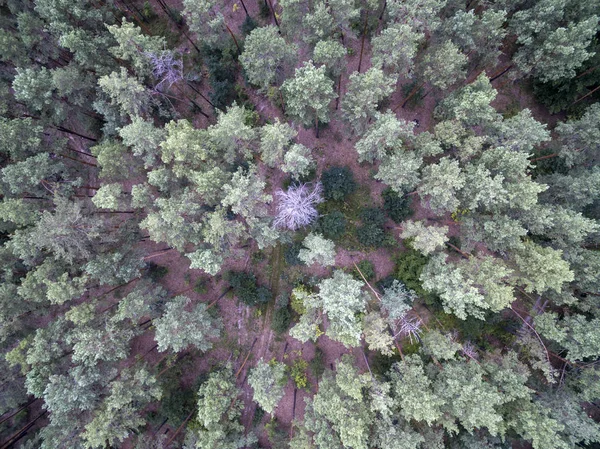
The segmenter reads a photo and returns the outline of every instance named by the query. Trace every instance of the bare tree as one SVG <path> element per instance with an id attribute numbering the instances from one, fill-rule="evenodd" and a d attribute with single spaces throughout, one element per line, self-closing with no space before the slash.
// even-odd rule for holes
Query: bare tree
<path id="1" fill-rule="evenodd" d="M 275 194 L 279 200 L 277 207 L 277 216 L 274 222 L 276 227 L 294 230 L 308 225 L 314 221 L 318 216 L 316 205 L 323 201 L 322 194 L 322 186 L 320 181 L 313 185 L 307 183 L 290 186 L 286 192 L 279 190 Z"/>

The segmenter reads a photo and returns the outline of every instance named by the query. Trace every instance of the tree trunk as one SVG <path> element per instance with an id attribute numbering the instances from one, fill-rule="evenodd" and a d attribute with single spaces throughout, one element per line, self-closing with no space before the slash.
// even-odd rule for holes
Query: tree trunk
<path id="1" fill-rule="evenodd" d="M 600 90 L 600 86 L 598 86 L 591 91 L 587 93 L 587 94 L 575 101 L 569 106 L 571 106 L 581 101 L 594 93 L 599 90 Z"/>
<path id="2" fill-rule="evenodd" d="M 55 153 L 63 157 L 72 160 L 79 163 L 93 167 L 97 167 L 97 165 L 74 158 L 71 157 L 63 154 L 61 153 Z"/>
<path id="3" fill-rule="evenodd" d="M 176 431 L 166 444 L 165 447 L 169 447 L 170 444 L 184 427 L 186 423 L 190 420 L 196 410 L 195 406 L 190 413 Z"/>
<path id="4" fill-rule="evenodd" d="M 204 100 L 211 105 L 214 109 L 218 109 L 211 101 L 198 90 L 193 86 L 191 82 L 187 81 L 187 85 L 195 92 Z"/>
<path id="5" fill-rule="evenodd" d="M 39 400 L 39 398 L 35 398 L 15 411 L 9 415 L 5 417 L 0 420 L 0 424 L 4 423 L 5 422 L 26 408 L 35 402 Z"/>
<path id="6" fill-rule="evenodd" d="M 381 21 L 383 18 L 383 16 L 385 12 L 387 4 L 387 0 L 385 0 L 383 6 L 382 10 L 379 17 L 379 21 Z"/>
<path id="7" fill-rule="evenodd" d="M 240 2 L 244 10 L 247 17 L 251 17 L 250 16 L 247 9 L 245 3 L 244 5 L 244 0 L 240 0 Z"/>
<path id="8" fill-rule="evenodd" d="M 55 126 L 53 127 L 59 131 L 63 132 L 83 138 L 90 141 L 97 142 L 97 139 L 86 136 L 61 126 Z"/>
<path id="9" fill-rule="evenodd" d="M 234 34 L 230 28 L 226 23 L 225 26 L 227 30 L 230 34 L 232 38 L 233 39 L 238 51 L 238 54 L 241 55 L 241 49 L 237 40 Z"/>
<path id="10" fill-rule="evenodd" d="M 280 30 L 280 25 L 277 19 L 271 0 L 265 0 L 265 2 L 269 8 L 271 12 L 276 25 L 278 28 Z M 278 32 L 282 33 L 281 32 L 281 31 Z"/>
<path id="11" fill-rule="evenodd" d="M 421 83 L 420 85 L 416 85 L 403 102 L 402 104 L 393 109 L 393 112 L 396 112 L 399 107 L 404 108 L 409 100 L 417 93 L 419 89 L 423 87 L 425 83 Z"/>
<path id="12" fill-rule="evenodd" d="M 83 155 L 91 157 L 95 159 L 97 159 L 97 157 L 91 154 L 87 153 L 74 149 L 70 147 L 67 147 L 69 150 Z"/>
<path id="13" fill-rule="evenodd" d="M 495 74 L 493 74 L 490 78 L 490 83 L 494 81 L 506 73 L 511 69 L 513 68 L 513 65 L 511 64 L 500 72 L 501 73 Z"/>
<path id="14" fill-rule="evenodd" d="M 335 109 L 338 110 L 340 98 L 341 92 L 341 87 L 342 75 L 340 74 L 338 78 L 338 87 L 337 92 L 338 90 L 338 95 L 336 99 L 336 105 Z"/>
<path id="15" fill-rule="evenodd" d="M 32 421 L 27 424 L 15 433 L 2 445 L 0 449 L 7 449 L 25 435 L 30 428 L 35 424 L 35 422 L 48 413 L 49 412 L 45 411 L 40 414 Z"/>
<path id="16" fill-rule="evenodd" d="M 367 10 L 365 17 L 365 20 L 363 30 L 359 60 L 358 71 L 360 74 L 362 64 L 362 60 L 363 54 L 366 35 L 367 26 L 368 26 L 369 11 Z"/>
<path id="17" fill-rule="evenodd" d="M 530 162 L 535 162 L 541 160 L 547 159 L 559 156 L 559 154 L 558 153 L 554 153 L 552 154 L 543 156 L 530 159 Z"/>

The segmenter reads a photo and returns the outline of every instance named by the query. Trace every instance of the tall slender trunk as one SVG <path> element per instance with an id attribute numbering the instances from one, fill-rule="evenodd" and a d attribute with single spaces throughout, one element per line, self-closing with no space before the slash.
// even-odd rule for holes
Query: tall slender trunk
<path id="1" fill-rule="evenodd" d="M 204 100 L 211 105 L 214 109 L 218 109 L 212 102 L 197 89 L 193 86 L 191 82 L 188 81 L 187 84 L 192 90 L 196 93 Z"/>
<path id="2" fill-rule="evenodd" d="M 35 398 L 15 411 L 0 420 L 0 424 L 4 423 L 5 422 L 23 410 L 28 407 L 35 402 L 41 399 L 39 398 Z"/>
<path id="3" fill-rule="evenodd" d="M 91 154 L 80 151 L 70 147 L 67 147 L 69 150 L 83 155 L 91 157 L 95 159 L 97 159 L 97 157 Z"/>
<path id="4" fill-rule="evenodd" d="M 71 130 L 59 125 L 60 126 L 52 126 L 59 131 L 80 137 L 90 141 L 97 142 L 97 139 L 86 136 Z"/>
<path id="5" fill-rule="evenodd" d="M 43 411 L 33 420 L 20 429 L 15 433 L 7 440 L 5 442 L 0 448 L 1 449 L 7 449 L 25 435 L 28 431 L 35 423 L 35 422 L 48 413 L 47 411 Z"/>
<path id="6" fill-rule="evenodd" d="M 583 100 L 589 96 L 593 94 L 597 91 L 600 90 L 600 86 L 598 86 L 588 93 L 575 101 L 569 106 L 571 106 Z"/>
<path id="7" fill-rule="evenodd" d="M 178 428 L 166 444 L 165 447 L 168 447 L 175 438 L 181 431 L 194 414 L 196 410 L 195 406 L 190 413 L 186 418 L 184 421 Z"/>
<path id="8" fill-rule="evenodd" d="M 498 73 L 494 74 L 490 77 L 490 82 L 492 82 L 499 78 L 513 68 L 513 66 L 512 64 L 503 69 Z"/>
<path id="9" fill-rule="evenodd" d="M 247 9 L 245 4 L 244 1 L 245 0 L 240 0 L 240 2 L 244 10 L 247 17 L 251 17 L 250 16 Z"/>
<path id="10" fill-rule="evenodd" d="M 409 100 L 417 93 L 419 89 L 423 87 L 425 83 L 421 83 L 420 85 L 416 85 L 406 98 L 400 105 L 396 106 L 393 110 L 393 112 L 396 112 L 399 107 L 404 108 Z"/>
<path id="11" fill-rule="evenodd" d="M 276 14 L 273 7 L 271 0 L 265 0 L 265 2 L 269 8 L 271 12 L 276 25 L 280 31 L 280 25 L 277 19 Z"/>
<path id="12" fill-rule="evenodd" d="M 241 49 L 237 40 L 234 34 L 230 28 L 226 23 L 225 26 L 227 30 L 230 34 L 232 38 L 233 39 L 238 51 L 238 54 L 241 55 Z"/>
<path id="13" fill-rule="evenodd" d="M 61 153 L 55 153 L 57 154 L 64 158 L 72 160 L 79 163 L 93 167 L 97 167 L 97 165 L 74 158 L 71 157 L 63 154 Z"/>
<path id="14" fill-rule="evenodd" d="M 385 0 L 383 6 L 382 10 L 379 17 L 379 21 L 381 21 L 383 18 L 383 16 L 385 12 L 387 4 L 387 0 Z"/>
<path id="15" fill-rule="evenodd" d="M 558 153 L 554 153 L 552 154 L 543 156 L 530 159 L 530 162 L 535 162 L 541 160 L 552 158 L 559 156 L 559 154 Z"/>
<path id="16" fill-rule="evenodd" d="M 366 12 L 364 25 L 363 30 L 361 43 L 361 47 L 359 59 L 358 72 L 360 73 L 361 70 L 364 47 L 366 35 L 367 26 L 368 26 L 369 11 L 367 10 Z"/>
<path id="17" fill-rule="evenodd" d="M 338 95 L 336 99 L 336 105 L 335 109 L 338 110 L 341 93 L 341 87 L 342 75 L 340 74 L 338 78 L 338 87 L 337 89 Z"/>

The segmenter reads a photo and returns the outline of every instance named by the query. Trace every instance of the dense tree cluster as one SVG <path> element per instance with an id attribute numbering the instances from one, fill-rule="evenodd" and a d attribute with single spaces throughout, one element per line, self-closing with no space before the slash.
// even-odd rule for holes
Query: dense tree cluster
<path id="1" fill-rule="evenodd" d="M 446 0 L 300 0 L 220 2 L 215 0 L 184 0 L 179 7 L 163 0 L 9 0 L 0 2 L 0 430 L 1 447 L 93 449 L 127 447 L 139 449 L 288 447 L 292 449 L 573 448 L 599 445 L 600 351 L 600 6 L 596 0 L 504 0 L 465 2 Z M 296 413 L 297 389 L 306 388 L 304 413 Z M 313 357 L 310 363 L 296 350 L 301 342 Z"/>

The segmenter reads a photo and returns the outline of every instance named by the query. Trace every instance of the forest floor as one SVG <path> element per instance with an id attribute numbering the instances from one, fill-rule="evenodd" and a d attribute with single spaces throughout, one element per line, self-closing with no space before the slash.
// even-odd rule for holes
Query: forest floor
<path id="1" fill-rule="evenodd" d="M 160 282 L 172 296 L 183 293 L 195 302 L 212 303 L 225 323 L 222 336 L 213 349 L 198 357 L 187 358 L 185 374 L 180 378 L 182 387 L 189 387 L 195 384 L 197 378 L 215 367 L 230 362 L 237 373 L 237 382 L 243 392 L 244 409 L 241 421 L 248 431 L 255 426 L 256 405 L 252 400 L 252 390 L 245 381 L 249 369 L 261 358 L 268 360 L 275 359 L 290 365 L 298 356 L 310 362 L 315 356 L 318 348 L 321 352 L 323 368 L 332 368 L 343 353 L 352 352 L 360 371 L 367 371 L 362 348 L 349 349 L 323 335 L 316 344 L 309 342 L 304 344 L 286 334 L 277 336 L 270 326 L 274 304 L 261 308 L 252 308 L 241 303 L 228 292 L 230 286 L 221 275 L 210 278 L 199 270 L 190 270 L 188 259 L 176 251 L 158 252 L 166 245 L 147 241 L 140 244 L 144 254 L 154 254 L 150 260 L 158 265 L 168 267 L 168 272 Z M 312 149 L 317 162 L 317 177 L 327 168 L 334 166 L 346 166 L 350 168 L 357 182 L 368 194 L 362 201 L 369 207 L 382 205 L 381 193 L 386 185 L 372 178 L 377 165 L 358 163 L 354 145 L 356 138 L 350 135 L 336 110 L 329 124 L 322 129 L 317 140 L 314 130 L 296 126 L 298 133 L 296 141 Z M 250 271 L 256 275 L 261 285 L 273 287 L 281 294 L 289 294 L 293 286 L 290 280 L 300 277 L 327 276 L 333 269 L 320 267 L 286 268 L 280 247 L 259 252 L 254 244 L 246 248 L 239 248 L 237 257 L 229 260 L 222 271 Z M 500 93 L 493 104 L 501 113 L 512 109 L 530 108 L 536 119 L 552 127 L 558 118 L 536 104 L 523 86 L 506 76 L 495 80 L 493 84 Z M 274 414 L 278 422 L 287 432 L 291 432 L 292 422 L 302 418 L 305 404 L 303 399 L 314 394 L 317 388 L 315 376 L 308 370 L 308 387 L 299 390 L 291 379 L 285 388 L 285 394 Z M 337 247 L 336 268 L 353 268 L 354 263 L 366 259 L 374 264 L 377 280 L 390 275 L 394 269 L 394 253 L 387 247 L 366 252 L 353 249 Z M 417 120 L 416 133 L 433 129 L 432 113 L 438 100 L 431 92 L 412 109 L 397 108 L 397 117 L 410 121 Z M 164 356 L 155 349 L 149 352 L 155 344 L 153 332 L 147 332 L 133 343 L 132 358 L 145 353 L 144 359 L 151 365 L 160 363 Z M 282 110 L 248 86 L 246 92 L 263 121 L 277 117 L 286 120 Z M 224 0 L 222 10 L 226 21 L 239 36 L 240 27 L 245 18 L 244 9 L 234 0 Z M 348 68 L 341 85 L 342 98 L 346 89 L 348 74 L 358 70 L 361 43 L 360 39 L 348 39 L 346 43 L 351 49 Z M 282 173 L 262 166 L 259 172 L 266 174 L 272 193 L 283 187 L 285 177 Z M 416 200 L 413 205 L 415 219 L 427 218 L 432 215 Z M 264 415 L 259 436 L 261 447 L 271 447 L 263 426 L 270 418 Z M 404 100 L 404 93 L 398 88 L 389 101 L 389 107 L 393 109 Z M 370 68 L 370 50 L 368 42 L 364 50 L 361 73 Z M 389 219 L 386 226 L 400 246 L 398 226 Z M 251 17 L 258 17 L 259 2 L 246 2 Z M 457 225 L 449 216 L 439 223 L 450 227 L 450 235 L 455 234 Z M 197 293 L 193 287 L 200 278 L 205 281 L 206 293 Z M 197 116 L 196 126 L 203 127 L 215 120 Z M 425 322 L 429 320 L 427 308 L 418 308 L 419 313 Z M 176 9 L 181 10 L 181 1 L 168 1 Z M 168 424 L 163 429 L 170 429 L 170 435 L 178 429 Z M 202 94 L 209 94 L 205 85 Z"/>

